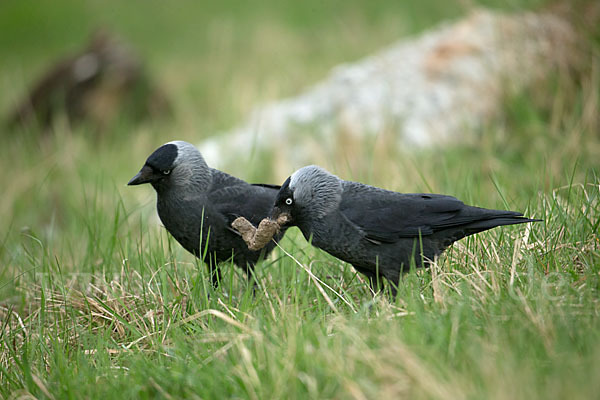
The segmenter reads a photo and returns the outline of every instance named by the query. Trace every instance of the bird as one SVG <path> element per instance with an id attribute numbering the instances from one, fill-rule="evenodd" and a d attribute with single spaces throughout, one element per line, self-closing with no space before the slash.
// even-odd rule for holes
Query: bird
<path id="1" fill-rule="evenodd" d="M 437 194 L 413 193 L 408 194 L 395 192 L 356 182 L 343 180 L 318 166 L 311 165 L 298 169 L 281 185 L 270 218 L 274 220 L 284 216 L 285 226 L 297 226 L 311 244 L 352 265 L 354 269 L 367 277 L 372 290 L 376 292 L 382 288 L 384 277 L 390 284 L 390 293 L 395 298 L 401 273 L 408 271 L 413 263 L 417 267 L 423 267 L 426 262 L 433 260 L 454 242 L 467 236 L 499 226 L 539 221 L 527 218 L 518 212 L 487 209 L 466 205 L 455 197 Z"/>
<path id="2" fill-rule="evenodd" d="M 241 215 L 256 225 L 270 213 L 280 186 L 265 184 L 251 184 L 221 171 L 209 167 L 198 149 L 193 145 L 184 141 L 171 141 L 159 147 L 148 157 L 140 171 L 129 181 L 127 185 L 151 184 L 157 195 L 157 211 L 162 224 L 181 246 L 197 257 L 202 259 L 208 265 L 213 287 L 217 288 L 222 276 L 218 264 L 229 260 L 245 271 L 248 279 L 252 278 L 254 267 L 258 261 L 268 255 L 275 245 L 272 240 L 263 250 L 255 251 L 249 250 L 239 233 L 231 228 L 231 222 Z M 284 234 L 284 229 L 275 235 L 275 239 L 279 240 Z"/>

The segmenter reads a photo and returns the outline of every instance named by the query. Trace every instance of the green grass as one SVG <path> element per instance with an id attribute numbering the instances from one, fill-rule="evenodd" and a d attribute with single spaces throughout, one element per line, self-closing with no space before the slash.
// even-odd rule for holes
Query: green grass
<path id="1" fill-rule="evenodd" d="M 150 68 L 172 97 L 175 113 L 173 120 L 135 126 L 125 120 L 98 138 L 85 126 L 72 128 L 59 123 L 50 138 L 36 131 L 2 132 L 4 145 L 0 147 L 0 266 L 0 398 L 163 398 L 499 398 L 595 398 L 600 391 L 600 235 L 600 153 L 599 120 L 600 77 L 597 42 L 588 66 L 573 77 L 556 76 L 556 84 L 540 85 L 506 99 L 505 112 L 469 143 L 411 153 L 392 148 L 384 134 L 366 143 L 349 143 L 332 155 L 327 167 L 342 176 L 400 191 L 449 193 L 478 206 L 519 210 L 544 222 L 498 229 L 458 242 L 431 269 L 412 272 L 403 277 L 395 303 L 378 294 L 374 299 L 363 279 L 349 266 L 312 247 L 292 228 L 273 255 L 256 268 L 259 288 L 254 296 L 239 269 L 225 265 L 222 287 L 212 290 L 205 267 L 182 249 L 156 223 L 152 188 L 128 188 L 125 184 L 156 146 L 176 138 L 197 142 L 214 131 L 236 125 L 258 102 L 295 93 L 325 75 L 336 63 L 354 60 L 401 37 L 466 12 L 466 8 L 438 0 L 419 2 L 419 6 L 383 1 L 367 2 L 251 2 L 242 7 L 233 2 L 182 2 L 165 10 L 159 2 L 114 3 L 106 8 L 101 3 L 5 1 L 0 6 L 0 108 L 5 110 L 20 97 L 30 80 L 55 56 L 83 43 L 89 29 L 103 22 L 125 35 L 150 62 Z M 247 179 L 280 182 L 291 172 L 273 169 L 268 160 L 258 156 L 247 165 L 232 165 L 230 170 Z M 508 10 L 537 4 L 513 1 Z"/>

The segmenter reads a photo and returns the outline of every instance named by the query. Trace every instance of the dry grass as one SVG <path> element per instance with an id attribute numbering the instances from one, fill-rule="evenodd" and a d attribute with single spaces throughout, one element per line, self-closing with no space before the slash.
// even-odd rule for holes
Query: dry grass
<path id="1" fill-rule="evenodd" d="M 342 13 L 309 2 L 270 5 L 272 14 L 243 9 L 238 16 L 189 4 L 167 12 L 150 3 L 144 6 L 150 20 L 136 32 L 128 18 L 141 12 L 138 6 L 123 4 L 118 17 L 92 4 L 92 14 L 113 16 L 160 71 L 173 98 L 176 117 L 172 123 L 134 126 L 125 121 L 100 138 L 93 138 L 90 129 L 57 124 L 53 136 L 41 139 L 37 131 L 26 131 L 10 137 L 0 151 L 1 176 L 0 217 L 0 397 L 5 398 L 184 398 L 511 398 L 593 398 L 600 390 L 600 325 L 600 237 L 600 153 L 598 99 L 600 92 L 597 53 L 577 76 L 557 75 L 555 85 L 533 87 L 530 92 L 507 95 L 505 113 L 467 143 L 429 151 L 411 152 L 396 148 L 390 131 L 362 140 L 347 136 L 341 126 L 328 145 L 315 143 L 315 162 L 344 177 L 403 192 L 443 192 L 483 207 L 514 209 L 545 221 L 525 226 L 498 229 L 458 242 L 428 269 L 407 273 L 400 284 L 398 298 L 391 303 L 384 293 L 373 295 L 365 281 L 348 265 L 312 247 L 292 228 L 270 258 L 257 267 L 258 290 L 254 294 L 237 268 L 225 265 L 221 288 L 213 290 L 205 267 L 179 247 L 156 222 L 152 188 L 132 190 L 124 185 L 156 145 L 177 138 L 195 142 L 208 132 L 233 125 L 260 100 L 291 93 L 322 76 L 333 64 L 358 57 L 406 32 L 413 32 L 455 12 L 453 5 L 431 0 L 410 11 L 401 3 L 348 4 Z M 22 69 L 6 49 L 0 105 L 9 105 L 44 58 L 77 29 L 69 15 L 90 18 L 77 4 L 49 20 L 48 42 L 21 37 Z M 252 181 L 282 181 L 290 172 L 285 160 L 258 154 L 251 165 L 239 164 L 230 171 Z M 14 8 L 6 8 L 0 18 L 16 17 Z"/>

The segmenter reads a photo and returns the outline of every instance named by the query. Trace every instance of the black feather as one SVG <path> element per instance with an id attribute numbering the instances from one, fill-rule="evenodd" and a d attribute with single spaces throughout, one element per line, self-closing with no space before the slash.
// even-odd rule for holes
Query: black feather
<path id="1" fill-rule="evenodd" d="M 278 190 L 282 187 L 279 185 L 272 184 L 256 183 L 251 184 L 254 186 L 263 187 L 271 189 L 275 189 Z"/>
<path id="2" fill-rule="evenodd" d="M 160 147 L 151 154 L 147 159 L 146 164 L 156 170 L 167 170 L 172 168 L 174 162 L 178 154 L 177 145 L 168 143 Z"/>
<path id="3" fill-rule="evenodd" d="M 172 169 L 169 174 L 156 174 L 150 182 L 157 191 L 157 211 L 162 222 L 171 235 L 188 251 L 204 260 L 212 271 L 213 285 L 218 284 L 220 273 L 217 264 L 231 260 L 251 276 L 255 264 L 276 246 L 272 241 L 261 251 L 250 251 L 239 233 L 231 228 L 231 222 L 241 215 L 256 225 L 269 214 L 280 186 L 263 184 L 254 185 L 215 169 L 209 168 L 195 147 L 186 142 L 175 142 L 161 147 L 149 157 L 146 163 L 158 169 Z M 283 230 L 274 237 L 278 241 L 283 235 Z M 176 165 L 172 165 L 176 158 Z"/>
<path id="4" fill-rule="evenodd" d="M 470 206 L 451 196 L 432 194 L 406 194 L 394 192 L 354 182 L 344 181 L 315 166 L 309 166 L 296 172 L 294 192 L 300 192 L 291 206 L 286 207 L 283 201 L 290 194 L 283 195 L 284 190 L 289 193 L 286 184 L 282 185 L 276 206 L 293 216 L 293 224 L 298 226 L 306 238 L 311 238 L 314 245 L 343 260 L 352 264 L 358 271 L 367 275 L 373 285 L 384 277 L 396 285 L 402 272 L 408 270 L 412 264 L 418 267 L 424 266 L 424 261 L 434 259 L 454 242 L 466 236 L 499 226 L 537 221 L 524 217 L 519 212 L 487 209 Z M 317 210 L 328 210 L 324 215 L 315 215 Z"/>

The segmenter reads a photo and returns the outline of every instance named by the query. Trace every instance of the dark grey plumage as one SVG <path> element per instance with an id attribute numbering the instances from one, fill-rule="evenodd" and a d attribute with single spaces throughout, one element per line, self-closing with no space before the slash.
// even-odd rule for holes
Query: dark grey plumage
<path id="1" fill-rule="evenodd" d="M 435 194 L 402 194 L 355 182 L 342 180 L 317 166 L 307 166 L 296 171 L 281 187 L 271 216 L 273 220 L 283 213 L 287 214 L 290 220 L 288 224 L 298 226 L 307 240 L 311 239 L 313 245 L 353 265 L 355 269 L 368 277 L 373 288 L 384 277 L 392 283 L 392 294 L 397 293 L 394 285 L 398 283 L 401 272 L 408 270 L 413 260 L 417 267 L 422 267 L 423 260 L 432 260 L 454 242 L 466 236 L 502 225 L 516 224 L 534 221 L 517 212 L 485 209 L 466 205 L 454 197 Z"/>
<path id="2" fill-rule="evenodd" d="M 246 271 L 249 278 L 257 261 L 272 250 L 275 245 L 272 241 L 261 251 L 250 251 L 238 233 L 231 228 L 231 223 L 237 216 L 243 216 L 255 225 L 268 216 L 280 187 L 273 185 L 253 185 L 218 170 L 209 167 L 198 150 L 189 143 L 181 141 L 172 141 L 160 147 L 147 158 L 145 165 L 127 185 L 151 184 L 157 192 L 157 209 L 160 219 L 168 231 L 185 249 L 206 262 L 211 270 L 213 285 L 217 286 L 220 279 L 219 263 L 232 259 L 235 264 Z M 283 234 L 283 230 L 274 239 L 279 240 Z"/>

